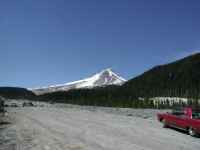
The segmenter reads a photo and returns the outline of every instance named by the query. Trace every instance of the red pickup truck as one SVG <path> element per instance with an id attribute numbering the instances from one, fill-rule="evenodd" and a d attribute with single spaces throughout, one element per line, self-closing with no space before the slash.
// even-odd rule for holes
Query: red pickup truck
<path id="1" fill-rule="evenodd" d="M 172 111 L 170 114 L 169 112 L 165 113 L 158 113 L 157 116 L 158 120 L 163 123 L 163 127 L 173 127 L 185 130 L 192 136 L 195 136 L 200 135 L 200 109 L 198 108 L 187 107 L 185 108 L 181 108 L 172 110 Z"/>

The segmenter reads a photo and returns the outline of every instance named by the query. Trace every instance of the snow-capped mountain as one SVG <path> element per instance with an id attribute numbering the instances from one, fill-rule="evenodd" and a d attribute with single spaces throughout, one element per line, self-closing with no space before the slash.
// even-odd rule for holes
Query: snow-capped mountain
<path id="1" fill-rule="evenodd" d="M 122 85 L 122 84 L 127 81 L 123 78 L 119 76 L 115 73 L 109 68 L 110 69 L 106 69 L 90 77 L 85 79 L 72 82 L 58 85 L 54 85 L 45 87 L 30 89 L 32 91 L 36 94 L 39 95 L 52 92 L 61 91 L 67 91 L 71 89 L 89 88 L 100 87 L 110 85 Z"/>

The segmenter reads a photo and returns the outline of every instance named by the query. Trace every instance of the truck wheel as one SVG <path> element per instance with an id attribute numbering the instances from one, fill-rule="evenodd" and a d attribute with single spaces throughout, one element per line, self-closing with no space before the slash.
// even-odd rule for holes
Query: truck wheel
<path id="1" fill-rule="evenodd" d="M 167 123 L 165 119 L 163 119 L 162 122 L 163 124 L 163 128 L 167 128 L 168 127 Z"/>
<path id="2" fill-rule="evenodd" d="M 189 135 L 194 137 L 197 136 L 196 132 L 195 131 L 191 126 L 188 130 Z"/>

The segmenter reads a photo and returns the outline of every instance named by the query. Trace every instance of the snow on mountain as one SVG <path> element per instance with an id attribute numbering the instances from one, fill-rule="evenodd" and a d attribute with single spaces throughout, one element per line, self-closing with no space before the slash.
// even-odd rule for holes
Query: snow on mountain
<path id="1" fill-rule="evenodd" d="M 71 89 L 89 88 L 100 87 L 110 85 L 122 85 L 122 84 L 127 81 L 123 78 L 119 76 L 115 73 L 109 68 L 110 69 L 106 69 L 90 77 L 85 79 L 72 82 L 63 84 L 48 86 L 49 87 L 45 87 L 30 89 L 32 91 L 36 94 L 39 95 L 52 92 L 61 91 L 67 91 Z"/>

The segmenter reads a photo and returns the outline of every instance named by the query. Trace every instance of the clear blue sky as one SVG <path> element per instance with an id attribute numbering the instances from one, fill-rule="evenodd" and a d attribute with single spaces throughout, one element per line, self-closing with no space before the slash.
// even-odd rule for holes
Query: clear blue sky
<path id="1" fill-rule="evenodd" d="M 43 86 L 52 84 L 63 83 L 80 79 L 109 67 L 127 79 L 129 79 L 145 71 L 153 66 L 169 62 L 181 57 L 199 50 L 200 44 L 200 0 L 6 0 L 0 2 L 0 86 L 11 86 L 34 87 Z"/>

